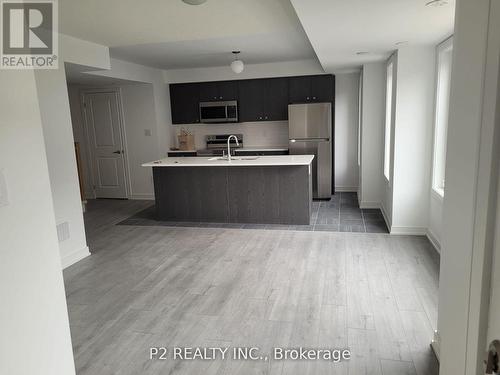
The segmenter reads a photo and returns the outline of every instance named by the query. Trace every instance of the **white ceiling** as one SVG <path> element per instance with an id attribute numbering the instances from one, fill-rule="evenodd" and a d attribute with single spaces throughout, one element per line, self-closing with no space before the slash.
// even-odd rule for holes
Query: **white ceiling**
<path id="1" fill-rule="evenodd" d="M 75 37 L 109 46 L 112 57 L 166 69 L 217 66 L 228 65 L 232 60 L 231 50 L 241 50 L 243 59 L 248 63 L 260 63 L 309 59 L 317 59 L 289 0 L 210 0 L 199 6 L 188 5 L 179 0 L 150 0 L 146 1 L 130 0 L 60 0 L 60 26 L 61 32 Z"/>
<path id="2" fill-rule="evenodd" d="M 115 78 L 92 74 L 86 74 L 92 70 L 88 66 L 84 66 L 76 64 L 69 63 L 65 63 L 65 70 L 67 83 L 72 84 L 76 84 L 90 86 L 109 86 L 129 84 L 137 84 L 142 82 L 133 81 L 120 79 Z"/>
<path id="3" fill-rule="evenodd" d="M 430 0 L 290 0 L 294 7 L 308 37 L 324 69 L 329 72 L 333 72 L 360 65 L 364 62 L 380 60 L 387 57 L 390 53 L 399 47 L 395 43 L 407 41 L 406 45 L 435 45 L 453 33 L 455 4 L 455 0 L 449 0 L 447 6 L 435 7 L 424 5 Z M 356 52 L 370 52 L 363 55 L 357 55 Z"/>
<path id="4" fill-rule="evenodd" d="M 112 57 L 145 65 L 166 69 L 176 69 L 219 66 L 228 65 L 234 58 L 231 51 L 241 49 L 240 58 L 248 64 L 253 64 L 283 61 L 289 61 L 316 58 L 315 54 L 304 32 L 301 30 L 292 36 L 291 33 L 278 31 L 264 34 L 256 34 L 241 36 L 197 40 L 179 41 L 119 47 L 115 47 L 110 50 Z"/>
<path id="5" fill-rule="evenodd" d="M 232 59 L 231 50 L 242 50 L 241 58 L 247 63 L 260 63 L 318 58 L 326 71 L 332 72 L 359 67 L 364 62 L 384 59 L 396 48 L 396 42 L 407 41 L 408 45 L 425 44 L 435 44 L 453 33 L 454 0 L 449 0 L 450 4 L 442 7 L 425 7 L 426 0 L 208 0 L 205 4 L 198 6 L 187 5 L 180 0 L 60 0 L 60 31 L 75 37 L 109 46 L 113 57 L 165 69 L 217 66 L 227 65 Z M 370 52 L 363 55 L 356 55 L 361 51 Z"/>

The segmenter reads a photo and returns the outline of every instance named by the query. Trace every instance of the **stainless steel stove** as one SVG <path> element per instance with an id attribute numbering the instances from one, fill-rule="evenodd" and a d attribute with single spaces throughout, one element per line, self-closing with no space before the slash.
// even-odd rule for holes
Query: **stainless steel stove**
<path id="1" fill-rule="evenodd" d="M 223 134 L 219 135 L 206 135 L 206 149 L 197 151 L 198 156 L 219 156 L 227 151 L 227 143 L 228 137 L 232 134 Z M 243 134 L 234 134 L 238 140 L 239 146 L 237 145 L 235 140 L 233 139 L 230 140 L 230 147 L 233 154 L 235 149 L 243 147 Z"/>

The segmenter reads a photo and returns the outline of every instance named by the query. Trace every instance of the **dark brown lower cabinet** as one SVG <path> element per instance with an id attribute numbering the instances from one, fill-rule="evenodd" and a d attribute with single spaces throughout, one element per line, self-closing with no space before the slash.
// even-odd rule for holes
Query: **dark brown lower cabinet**
<path id="1" fill-rule="evenodd" d="M 312 198 L 312 182 L 308 165 L 282 165 L 280 166 L 210 167 L 153 167 L 156 211 L 158 220 L 175 221 L 206 222 L 310 225 Z"/>

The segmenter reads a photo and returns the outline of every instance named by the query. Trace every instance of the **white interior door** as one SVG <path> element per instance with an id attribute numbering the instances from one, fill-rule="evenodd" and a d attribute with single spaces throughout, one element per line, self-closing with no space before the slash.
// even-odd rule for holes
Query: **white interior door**
<path id="1" fill-rule="evenodd" d="M 119 96 L 118 92 L 96 92 L 94 93 L 84 93 L 84 100 L 85 117 L 88 140 L 88 144 L 94 189 L 96 198 L 127 198 L 126 180 L 125 175 L 124 143 L 122 135 L 122 127 L 118 104 Z"/>

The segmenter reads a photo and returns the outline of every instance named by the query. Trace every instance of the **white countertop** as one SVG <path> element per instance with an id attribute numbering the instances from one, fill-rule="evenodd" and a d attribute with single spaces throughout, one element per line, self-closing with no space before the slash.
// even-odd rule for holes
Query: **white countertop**
<path id="1" fill-rule="evenodd" d="M 235 148 L 236 151 L 286 151 L 289 149 L 288 146 L 250 146 L 246 147 L 247 146 L 240 148 Z"/>
<path id="2" fill-rule="evenodd" d="M 259 152 L 270 151 L 288 151 L 288 146 L 248 146 L 250 147 L 235 148 L 231 148 L 232 150 L 236 150 L 236 152 L 241 151 L 255 151 Z M 171 150 L 171 149 L 167 151 L 170 153 L 183 153 L 196 152 L 201 150 Z M 202 149 L 201 151 L 207 151 L 206 149 L 204 150 Z M 224 149 L 226 149 L 225 146 Z"/>
<path id="3" fill-rule="evenodd" d="M 278 155 L 276 156 L 261 156 L 255 157 L 235 156 L 230 162 L 226 160 L 214 160 L 216 157 L 170 157 L 142 164 L 143 167 L 201 167 L 224 166 L 280 166 L 303 165 L 310 165 L 315 155 Z"/>

